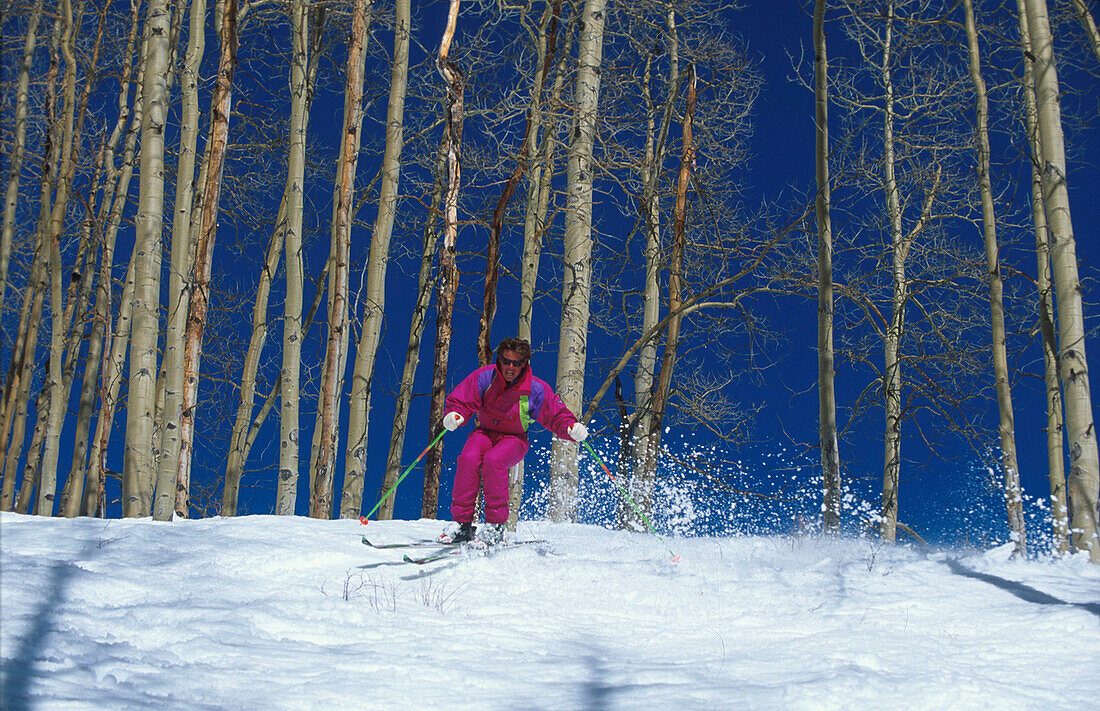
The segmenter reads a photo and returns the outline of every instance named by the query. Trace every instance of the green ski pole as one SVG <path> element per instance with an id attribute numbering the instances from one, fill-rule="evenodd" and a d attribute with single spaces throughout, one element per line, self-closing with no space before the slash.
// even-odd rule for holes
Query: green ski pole
<path id="1" fill-rule="evenodd" d="M 369 523 L 369 517 L 381 506 L 383 502 L 393 494 L 398 486 L 406 476 L 427 453 L 433 447 L 442 439 L 447 430 L 443 429 L 435 438 L 420 454 L 405 470 L 390 489 L 383 495 L 375 506 L 364 516 L 360 516 L 360 522 L 365 525 Z"/>
<path id="2" fill-rule="evenodd" d="M 645 524 L 649 531 L 661 541 L 664 545 L 668 545 L 664 538 L 659 534 L 646 516 L 633 499 L 618 482 L 607 466 L 586 440 L 583 444 L 604 470 L 620 493 L 627 501 Z M 669 549 L 672 563 L 680 561 L 680 556 Z"/>

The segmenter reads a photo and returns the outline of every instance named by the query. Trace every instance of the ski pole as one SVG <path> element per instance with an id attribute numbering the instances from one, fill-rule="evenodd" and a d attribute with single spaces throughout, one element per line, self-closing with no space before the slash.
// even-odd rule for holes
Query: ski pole
<path id="1" fill-rule="evenodd" d="M 405 470 L 390 489 L 383 495 L 375 506 L 364 516 L 360 516 L 360 522 L 365 525 L 369 523 L 369 517 L 381 506 L 383 502 L 393 494 L 398 486 L 406 476 L 427 453 L 431 449 L 439 442 L 447 431 L 446 429 L 442 429 L 436 437 Z"/>
<path id="2" fill-rule="evenodd" d="M 644 513 L 632 498 L 618 482 L 607 466 L 591 446 L 586 440 L 583 444 L 600 465 L 618 490 L 645 524 L 649 531 L 661 541 L 663 545 L 668 545 L 664 538 L 659 534 Z M 680 556 L 669 549 L 672 563 L 680 561 Z"/>

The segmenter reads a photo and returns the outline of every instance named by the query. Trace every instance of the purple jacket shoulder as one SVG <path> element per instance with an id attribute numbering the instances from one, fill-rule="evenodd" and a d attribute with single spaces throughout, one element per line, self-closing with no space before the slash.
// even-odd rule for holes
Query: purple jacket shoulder
<path id="1" fill-rule="evenodd" d="M 457 385 L 446 399 L 447 410 L 457 412 L 467 420 L 476 415 L 481 429 L 524 436 L 531 421 L 537 421 L 560 438 L 568 439 L 568 428 L 577 420 L 546 382 L 534 376 L 528 365 L 514 382 L 507 384 L 495 364 L 478 368 Z"/>

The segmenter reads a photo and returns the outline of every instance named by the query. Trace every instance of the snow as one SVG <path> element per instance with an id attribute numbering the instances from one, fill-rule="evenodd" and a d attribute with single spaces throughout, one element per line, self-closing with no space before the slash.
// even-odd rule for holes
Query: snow
<path id="1" fill-rule="evenodd" d="M 657 537 L 576 524 L 524 523 L 515 538 L 545 538 L 549 543 L 415 566 L 400 562 L 404 550 L 375 550 L 360 544 L 360 535 L 389 543 L 432 536 L 441 529 L 439 521 L 321 521 L 292 517 L 257 516 L 158 523 L 147 520 L 48 519 L 0 513 L 0 644 L 4 709 L 322 709 L 343 705 L 387 709 L 708 709 L 1062 709 L 1091 707 L 1100 693 L 1100 568 L 1081 558 L 1012 560 L 1010 545 L 989 551 L 928 549 L 813 536 Z"/>

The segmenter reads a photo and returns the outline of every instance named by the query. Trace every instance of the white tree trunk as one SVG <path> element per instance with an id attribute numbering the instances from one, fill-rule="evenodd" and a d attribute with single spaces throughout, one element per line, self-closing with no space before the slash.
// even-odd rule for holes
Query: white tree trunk
<path id="1" fill-rule="evenodd" d="M 591 288 L 592 218 L 594 163 L 593 155 L 600 88 L 600 66 L 602 62 L 606 0 L 586 0 L 583 12 L 582 27 L 578 45 L 578 66 L 575 90 L 574 120 L 568 149 L 567 190 L 565 216 L 565 242 L 563 248 L 563 302 L 558 351 L 556 391 L 567 408 L 576 414 L 582 410 Z M 549 515 L 553 521 L 576 520 L 578 476 L 578 444 L 554 438 L 551 459 L 551 495 Z"/>
<path id="2" fill-rule="evenodd" d="M 158 471 L 153 510 L 154 520 L 166 521 L 170 519 L 174 510 L 176 495 L 174 483 L 179 456 L 182 406 L 184 346 L 189 298 L 191 288 L 190 277 L 192 250 L 192 208 L 194 200 L 194 178 L 200 117 L 198 87 L 200 79 L 199 72 L 205 49 L 206 0 L 190 0 L 188 46 L 181 74 L 181 122 L 169 275 L 168 307 L 164 348 L 165 393 L 164 420 L 160 429 Z"/>
<path id="3" fill-rule="evenodd" d="M 1014 540 L 1016 555 L 1027 555 L 1027 546 L 1021 485 L 1016 452 L 1015 427 L 1006 348 L 1005 321 L 1003 298 L 1003 284 L 1000 268 L 993 192 L 990 174 L 990 151 L 988 127 L 988 98 L 981 67 L 978 39 L 972 0 L 963 0 L 965 23 L 969 52 L 969 69 L 976 95 L 977 169 L 983 216 L 983 232 L 987 263 L 987 277 L 990 296 L 992 349 L 995 383 L 999 413 L 999 428 L 1006 503 L 1009 527 Z"/>
<path id="4" fill-rule="evenodd" d="M 37 510 L 40 515 L 52 516 L 56 494 L 57 467 L 61 428 L 68 399 L 63 386 L 63 365 L 66 328 L 65 289 L 66 275 L 63 275 L 60 240 L 63 232 L 69 192 L 75 170 L 75 152 L 79 149 L 74 144 L 74 131 L 76 64 L 73 52 L 74 26 L 73 13 L 70 0 L 61 0 L 59 21 L 63 23 L 60 41 L 60 48 L 66 67 L 63 83 L 64 109 L 61 117 L 63 138 L 61 167 L 57 189 L 49 223 L 48 232 L 51 296 L 50 300 L 51 324 L 50 358 L 48 368 L 48 395 L 49 411 L 45 414 L 46 422 L 41 463 Z"/>
<path id="5" fill-rule="evenodd" d="M 892 247 L 892 292 L 891 317 L 884 338 L 883 396 L 885 421 L 883 499 L 880 526 L 881 538 L 891 542 L 895 541 L 898 516 L 898 489 L 900 474 L 900 456 L 901 392 L 902 386 L 900 344 L 908 295 L 908 284 L 905 273 L 905 266 L 910 244 L 903 232 L 901 210 L 895 171 L 894 112 L 894 92 L 889 65 L 892 60 L 893 12 L 894 4 L 890 1 L 886 28 L 881 73 L 884 91 L 883 133 L 884 149 L 884 185 Z"/>
<path id="6" fill-rule="evenodd" d="M 233 79 L 237 60 L 237 0 L 225 0 L 225 14 L 220 32 L 220 56 L 218 73 L 211 102 L 211 124 L 206 150 L 202 208 L 198 218 L 198 232 L 184 343 L 183 382 L 180 416 L 180 448 L 177 473 L 169 488 L 175 488 L 174 515 L 183 518 L 188 517 L 191 463 L 204 334 L 210 298 L 210 287 L 213 253 L 215 245 L 223 170 L 227 148 L 232 102 Z"/>
<path id="7" fill-rule="evenodd" d="M 123 374 L 131 329 L 133 298 L 136 285 L 135 270 L 138 255 L 136 242 L 130 256 L 120 302 L 119 314 L 113 330 L 108 327 L 111 315 L 113 252 L 132 178 L 138 137 L 142 126 L 144 109 L 142 87 L 144 83 L 146 49 L 148 42 L 147 36 L 142 42 L 132 118 L 129 122 L 121 161 L 113 194 L 104 204 L 107 209 L 105 244 L 111 247 L 110 254 L 105 252 L 102 259 L 97 298 L 97 318 L 102 318 L 105 327 L 99 389 L 100 406 L 95 430 L 91 438 L 91 449 L 88 462 L 83 510 L 87 516 L 104 515 L 104 460 Z M 120 131 L 123 124 L 128 91 L 120 95 Z M 136 5 L 133 12 L 133 22 L 140 25 L 138 11 Z M 114 158 L 109 153 L 108 161 L 113 166 Z"/>
<path id="8" fill-rule="evenodd" d="M 524 246 L 520 282 L 520 310 L 517 326 L 517 337 L 532 342 L 532 315 L 541 257 L 541 245 L 546 223 L 554 166 L 554 150 L 556 143 L 552 138 L 557 124 L 555 111 L 544 111 L 542 94 L 553 57 L 557 51 L 558 24 L 561 12 L 561 0 L 548 3 L 540 23 L 536 44 L 537 66 L 529 108 L 526 155 L 534 156 L 527 166 L 527 192 L 524 216 Z M 520 461 L 510 470 L 508 530 L 515 531 L 523 499 L 524 481 L 524 462 Z M 564 63 L 571 55 L 567 48 L 561 52 L 549 101 L 557 101 L 564 85 L 565 68 Z"/>
<path id="9" fill-rule="evenodd" d="M 408 413 L 412 398 L 415 374 L 419 361 L 419 351 L 423 336 L 427 312 L 430 303 L 432 288 L 432 270 L 439 234 L 435 217 L 439 213 L 443 190 L 441 182 L 437 181 L 432 194 L 429 213 L 424 232 L 423 245 L 418 281 L 417 299 L 411 316 L 409 337 L 400 387 L 395 400 L 394 419 L 385 473 L 380 495 L 388 491 L 395 486 L 400 474 L 401 460 L 408 427 Z M 378 519 L 392 518 L 394 497 L 392 496 L 380 505 Z M 441 146 L 436 164 L 435 175 L 443 175 L 446 163 L 446 150 Z"/>
<path id="10" fill-rule="evenodd" d="M 678 96 L 680 81 L 678 36 L 674 13 L 671 9 L 668 14 L 669 39 L 667 48 L 669 55 L 669 75 L 667 95 L 664 102 L 661 124 L 657 127 L 655 121 L 657 114 L 651 95 L 648 66 L 643 88 L 646 98 L 648 120 L 646 148 L 640 175 L 643 187 L 642 206 L 645 229 L 645 278 L 643 292 L 643 312 L 640 333 L 647 333 L 660 319 L 661 298 L 659 277 L 661 268 L 660 184 L 663 163 L 667 149 L 668 136 Z M 653 399 L 657 369 L 658 339 L 650 339 L 643 344 L 638 355 L 638 363 L 634 381 L 635 411 L 632 434 L 633 454 L 633 471 L 630 480 L 630 492 L 635 501 L 651 501 L 656 478 L 657 453 L 651 431 L 653 427 Z M 619 501 L 619 519 L 625 527 L 641 530 L 644 524 L 624 499 Z M 652 62 L 656 47 L 646 62 Z"/>
<path id="11" fill-rule="evenodd" d="M 1068 554 L 1071 549 L 1068 501 L 1066 492 L 1063 408 L 1058 369 L 1057 343 L 1051 271 L 1049 233 L 1047 226 L 1041 175 L 1042 153 L 1038 133 L 1038 111 L 1036 101 L 1032 64 L 1028 58 L 1032 53 L 1024 0 L 1017 0 L 1022 53 L 1025 59 L 1021 88 L 1024 100 L 1027 135 L 1033 158 L 1031 162 L 1031 193 L 1032 215 L 1036 241 L 1037 266 L 1036 279 L 1039 302 L 1040 333 L 1044 359 L 1044 380 L 1047 404 L 1047 434 L 1048 475 L 1052 521 L 1052 547 L 1060 554 Z"/>
<path id="12" fill-rule="evenodd" d="M 1085 324 L 1067 184 L 1067 168 L 1059 102 L 1059 87 L 1045 0 L 1025 0 L 1032 51 L 1043 166 L 1043 192 L 1051 243 L 1052 270 L 1057 300 L 1060 366 L 1070 458 L 1068 490 L 1072 511 L 1073 542 L 1078 550 L 1088 551 L 1091 561 L 1100 564 L 1100 538 L 1097 527 L 1100 467 L 1093 416 L 1085 346 Z"/>
<path id="13" fill-rule="evenodd" d="M 411 25 L 411 12 L 409 0 L 397 0 L 392 71 L 386 126 L 385 146 L 381 168 L 381 183 L 378 208 L 370 247 L 365 292 L 365 314 L 353 372 L 349 408 L 349 420 L 344 482 L 340 510 L 341 518 L 358 518 L 361 513 L 364 485 L 371 390 L 385 307 L 385 280 L 389 258 L 389 251 L 397 205 L 401 154 L 404 144 L 404 110 L 407 82 Z"/>
<path id="14" fill-rule="evenodd" d="M 273 280 L 282 254 L 285 228 L 287 196 L 285 189 L 256 287 L 256 297 L 253 303 L 250 340 L 242 368 L 237 411 L 230 437 L 230 448 L 228 452 L 222 499 L 221 516 L 236 516 L 240 481 L 243 473 L 247 449 L 246 445 L 251 423 L 260 361 L 269 331 L 268 316 L 268 303 Z"/>
<path id="15" fill-rule="evenodd" d="M 101 227 L 102 249 L 99 276 L 97 280 L 93 326 L 83 375 L 71 466 L 66 488 L 68 498 L 63 502 L 62 514 L 70 518 L 81 514 L 87 480 L 87 459 L 91 422 L 111 314 L 112 271 L 118 226 L 115 216 L 115 206 L 126 202 L 125 186 L 120 191 L 120 181 L 128 186 L 132 170 L 132 159 L 136 142 L 137 128 L 140 123 L 140 93 L 135 98 L 134 115 L 130 106 L 130 91 L 134 82 L 132 61 L 126 60 L 123 66 L 119 92 L 117 121 L 101 153 L 100 164 L 106 172 L 103 196 L 96 219 Z M 125 58 L 133 58 L 141 25 L 139 7 L 133 4 L 131 12 L 131 28 L 125 51 Z M 124 166 L 120 169 L 115 160 L 118 144 L 126 136 Z"/>
<path id="16" fill-rule="evenodd" d="M 311 493 L 310 516 L 317 518 L 330 518 L 332 514 L 333 477 L 339 438 L 339 412 L 348 337 L 348 282 L 351 224 L 353 219 L 355 172 L 361 140 L 363 112 L 362 103 L 367 15 L 371 4 L 366 0 L 355 0 L 347 63 L 344 118 L 333 215 L 328 333 L 315 437 L 317 441 L 316 455 L 311 466 Z"/>
<path id="17" fill-rule="evenodd" d="M 43 0 L 36 0 L 29 16 L 15 92 L 14 128 L 11 146 L 8 153 L 8 166 L 2 224 L 0 231 L 0 315 L 4 312 L 9 266 L 19 192 L 19 187 L 25 148 L 30 73 L 36 42 L 38 25 L 42 16 Z"/>
<path id="18" fill-rule="evenodd" d="M 286 298 L 284 308 L 282 364 L 280 374 L 281 397 L 279 467 L 275 513 L 281 515 L 294 514 L 299 472 L 299 410 L 302 327 L 304 276 L 302 249 L 302 233 L 304 198 L 304 177 L 309 98 L 308 79 L 310 66 L 309 8 L 307 0 L 293 0 L 291 11 L 293 56 L 290 75 L 291 97 L 290 136 L 288 154 L 288 172 L 285 193 L 287 201 L 287 223 L 284 241 L 286 260 Z"/>
<path id="19" fill-rule="evenodd" d="M 1095 21 L 1086 4 L 1086 0 L 1072 0 L 1074 12 L 1080 22 L 1088 40 L 1090 48 L 1098 61 L 1100 61 L 1100 34 Z"/>
<path id="20" fill-rule="evenodd" d="M 158 369 L 157 358 L 164 191 L 164 130 L 168 105 L 169 45 L 170 15 L 167 0 L 150 0 L 146 14 L 147 52 L 142 94 L 144 107 L 140 157 L 140 183 L 136 224 L 136 266 L 132 334 L 131 338 L 123 487 L 123 511 L 127 517 L 143 517 L 150 513 L 154 475 L 153 440 L 155 396 Z"/>
<path id="21" fill-rule="evenodd" d="M 447 86 L 444 109 L 445 120 L 442 147 L 446 160 L 446 182 L 443 200 L 443 245 L 440 251 L 432 386 L 428 428 L 430 441 L 441 430 L 444 411 L 450 345 L 452 336 L 452 317 L 459 276 L 455 258 L 455 248 L 458 231 L 457 217 L 461 180 L 462 135 L 465 112 L 464 95 L 465 85 L 463 73 L 448 58 L 456 27 L 460 0 L 451 0 L 436 65 Z M 425 454 L 425 474 L 421 512 L 424 518 L 433 518 L 437 515 L 440 477 L 442 466 L 442 445 L 438 444 Z M 385 505 L 388 516 L 392 514 L 392 504 L 388 501 Z"/>

